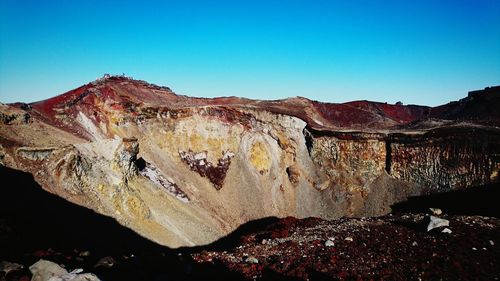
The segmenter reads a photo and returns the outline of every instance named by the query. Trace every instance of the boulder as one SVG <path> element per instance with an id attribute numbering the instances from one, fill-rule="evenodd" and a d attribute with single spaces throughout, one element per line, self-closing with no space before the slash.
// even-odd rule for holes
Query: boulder
<path id="1" fill-rule="evenodd" d="M 33 276 L 32 277 L 31 281 L 101 281 L 98 277 L 91 273 L 82 273 L 83 269 L 76 269 L 68 273 L 68 271 L 57 264 L 53 262 L 46 260 L 41 259 L 31 266 L 29 268 Z"/>
<path id="2" fill-rule="evenodd" d="M 448 220 L 439 218 L 434 216 L 430 216 L 429 219 L 430 219 L 429 223 L 427 227 L 427 231 L 431 231 L 433 229 L 446 226 L 449 226 L 449 222 Z"/>

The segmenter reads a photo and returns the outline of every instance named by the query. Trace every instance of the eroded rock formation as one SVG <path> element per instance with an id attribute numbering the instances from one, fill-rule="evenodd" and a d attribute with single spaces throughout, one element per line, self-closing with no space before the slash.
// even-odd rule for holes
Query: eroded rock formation
<path id="1" fill-rule="evenodd" d="M 343 104 L 328 104 L 297 98 L 275 101 L 258 101 L 236 98 L 201 99 L 175 95 L 170 89 L 120 77 L 108 77 L 91 83 L 51 99 L 30 104 L 1 105 L 0 144 L 0 164 L 32 173 L 43 188 L 68 200 L 114 218 L 122 224 L 159 243 L 173 247 L 207 244 L 227 234 L 247 221 L 271 216 L 318 217 L 329 219 L 345 216 L 381 215 L 390 211 L 390 205 L 405 200 L 408 196 L 464 188 L 498 182 L 500 165 L 500 138 L 499 119 L 492 109 L 500 105 L 499 87 L 475 93 L 460 101 L 437 107 L 393 105 L 362 101 Z M 472 112 L 482 109 L 476 117 Z"/>

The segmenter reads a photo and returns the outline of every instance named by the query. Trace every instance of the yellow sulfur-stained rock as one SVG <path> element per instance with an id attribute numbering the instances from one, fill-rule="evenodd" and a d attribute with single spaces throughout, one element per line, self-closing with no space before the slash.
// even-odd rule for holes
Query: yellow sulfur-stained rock
<path id="1" fill-rule="evenodd" d="M 271 158 L 269 154 L 269 152 L 265 145 L 260 141 L 256 141 L 252 146 L 250 152 L 250 157 L 249 161 L 253 166 L 259 173 L 263 174 L 268 172 L 270 167 L 271 167 Z"/>

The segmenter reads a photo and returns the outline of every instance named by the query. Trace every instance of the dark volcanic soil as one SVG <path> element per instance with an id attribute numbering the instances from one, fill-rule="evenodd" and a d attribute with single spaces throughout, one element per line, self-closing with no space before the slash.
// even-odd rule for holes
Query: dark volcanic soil
<path id="1" fill-rule="evenodd" d="M 0 177 L 4 183 L 0 189 L 0 260 L 23 264 L 26 269 L 5 274 L 0 271 L 0 280 L 30 280 L 29 266 L 41 258 L 62 264 L 68 269 L 82 268 L 87 272 L 95 273 L 103 280 L 237 280 L 248 279 L 277 280 L 304 279 L 315 280 L 492 280 L 500 279 L 500 218 L 459 215 L 462 213 L 473 214 L 470 209 L 451 208 L 452 204 L 443 204 L 444 213 L 441 217 L 450 220 L 451 234 L 442 233 L 442 228 L 426 232 L 427 214 L 421 213 L 409 213 L 395 214 L 379 218 L 342 219 L 329 221 L 313 218 L 301 220 L 290 218 L 282 219 L 270 218 L 248 223 L 227 237 L 205 247 L 175 250 L 160 246 L 145 239 L 111 219 L 70 203 L 41 189 L 28 174 L 6 168 L 0 166 Z M 480 215 L 496 215 L 499 208 L 493 205 L 498 194 L 498 186 L 493 186 L 475 193 L 485 195 L 474 200 L 490 207 L 481 209 Z M 406 212 L 416 210 L 422 211 L 428 202 L 437 203 L 446 202 L 446 197 L 433 198 L 429 201 L 414 200 L 409 206 L 397 208 Z M 102 257 L 112 257 L 115 262 L 112 267 L 94 266 Z M 470 206 L 474 209 L 478 208 L 472 200 Z M 463 195 L 457 194 L 450 198 L 456 199 Z M 466 194 L 467 198 L 474 199 L 471 194 Z M 496 193 L 484 193 L 487 189 Z M 480 198 L 490 196 L 489 200 Z"/>
<path id="2" fill-rule="evenodd" d="M 376 218 L 344 219 L 328 221 L 313 218 L 302 220 L 287 218 L 267 226 L 264 230 L 254 232 L 243 236 L 240 245 L 224 249 L 204 251 L 194 255 L 195 261 L 222 265 L 232 271 L 241 273 L 250 278 L 274 280 L 278 277 L 311 280 L 333 279 L 339 280 L 496 280 L 500 278 L 499 264 L 500 250 L 500 220 L 495 218 L 472 216 L 440 216 L 450 220 L 451 234 L 442 233 L 443 227 L 430 232 L 426 231 L 427 216 L 423 214 L 401 214 Z"/>

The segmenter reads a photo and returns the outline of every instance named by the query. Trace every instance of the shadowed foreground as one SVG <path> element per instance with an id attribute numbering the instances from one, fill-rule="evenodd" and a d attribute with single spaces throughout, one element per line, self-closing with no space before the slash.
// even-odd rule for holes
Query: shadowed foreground
<path id="1" fill-rule="evenodd" d="M 245 224 L 231 234 L 208 246 L 174 250 L 155 244 L 108 218 L 82 207 L 75 205 L 42 190 L 29 174 L 0 166 L 0 177 L 5 184 L 0 190 L 0 260 L 20 263 L 27 267 L 42 258 L 62 264 L 68 269 L 82 268 L 86 271 L 95 273 L 103 280 L 234 280 L 258 278 L 268 280 L 308 279 L 312 280 L 333 279 L 382 279 L 411 280 L 419 278 L 453 280 L 492 280 L 500 277 L 494 262 L 500 257 L 500 219 L 461 215 L 499 216 L 499 208 L 494 205 L 494 199 L 498 198 L 499 186 L 489 186 L 444 194 L 413 198 L 394 207 L 395 211 L 404 213 L 369 219 L 342 219 L 329 221 L 313 218 L 303 220 L 268 218 Z M 414 212 L 426 212 L 428 207 L 441 207 L 445 213 L 441 217 L 450 220 L 451 234 L 440 233 L 442 229 L 426 232 L 426 216 Z M 25 269 L 5 276 L 0 273 L 0 280 L 30 280 L 29 270 Z M 116 261 L 112 267 L 94 266 L 102 257 L 111 257 Z"/>
<path id="2" fill-rule="evenodd" d="M 168 248 L 156 244 L 140 236 L 131 230 L 118 224 L 114 219 L 103 216 L 83 207 L 75 205 L 45 191 L 35 182 L 30 174 L 3 167 L 0 167 L 0 177 L 3 183 L 0 192 L 0 261 L 7 261 L 19 263 L 27 267 L 42 258 L 66 265 L 66 269 L 82 268 L 97 275 L 104 280 L 193 280 L 213 276 L 219 278 L 238 279 L 238 275 L 232 274 L 218 267 L 193 264 L 188 257 Z M 98 260 L 109 255 L 117 261 L 112 268 L 94 267 Z M 6 280 L 15 280 L 29 273 L 28 269 L 11 276 Z M 81 255 L 86 251 L 90 251 L 90 256 Z"/>

